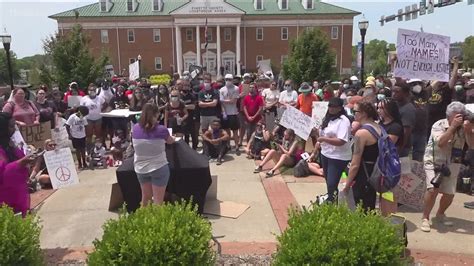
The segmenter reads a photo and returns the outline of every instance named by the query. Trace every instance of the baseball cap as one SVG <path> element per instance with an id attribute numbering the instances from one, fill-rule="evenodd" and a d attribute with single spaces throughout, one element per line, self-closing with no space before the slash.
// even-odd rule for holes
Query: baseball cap
<path id="1" fill-rule="evenodd" d="M 233 79 L 233 75 L 231 74 L 226 74 L 224 79 L 227 79 L 225 80 L 230 79 L 232 80 Z"/>
<path id="2" fill-rule="evenodd" d="M 355 76 L 351 76 L 350 79 L 352 81 L 358 81 L 358 78 Z"/>
<path id="3" fill-rule="evenodd" d="M 466 77 L 470 78 L 472 75 L 470 72 L 466 72 L 462 74 L 462 77 Z"/>
<path id="4" fill-rule="evenodd" d="M 344 103 L 342 99 L 337 97 L 334 97 L 329 100 L 328 105 L 330 107 L 343 107 Z"/>
<path id="5" fill-rule="evenodd" d="M 408 84 L 416 82 L 422 82 L 422 80 L 420 79 L 415 78 L 413 79 L 409 79 L 407 82 Z"/>
<path id="6" fill-rule="evenodd" d="M 245 73 L 243 76 L 244 80 L 245 78 L 249 78 L 252 76 L 248 73 Z"/>
<path id="7" fill-rule="evenodd" d="M 347 102 L 346 107 L 350 109 L 354 108 L 355 104 L 360 103 L 358 102 L 362 101 L 363 97 L 358 95 L 354 96 L 353 96 L 348 99 L 348 104 Z"/>
<path id="8" fill-rule="evenodd" d="M 311 91 L 312 88 L 311 87 L 307 82 L 303 82 L 300 87 L 298 91 L 301 93 L 307 92 Z"/>
<path id="9" fill-rule="evenodd" d="M 373 81 L 367 81 L 365 85 L 367 85 L 365 87 L 371 86 L 375 86 L 375 82 Z"/>

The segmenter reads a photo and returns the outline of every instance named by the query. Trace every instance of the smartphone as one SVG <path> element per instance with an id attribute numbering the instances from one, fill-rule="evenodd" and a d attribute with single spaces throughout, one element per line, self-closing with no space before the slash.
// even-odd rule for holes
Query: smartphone
<path id="1" fill-rule="evenodd" d="M 37 158 L 43 155 L 43 154 L 47 151 L 43 150 L 42 151 L 34 153 L 32 155 L 33 158 Z"/>

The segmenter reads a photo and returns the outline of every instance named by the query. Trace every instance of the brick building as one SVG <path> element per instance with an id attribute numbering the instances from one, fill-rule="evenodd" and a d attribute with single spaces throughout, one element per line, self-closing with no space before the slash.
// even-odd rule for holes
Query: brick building
<path id="1" fill-rule="evenodd" d="M 290 41 L 306 30 L 317 27 L 327 34 L 336 55 L 335 66 L 340 74 L 349 74 L 351 68 L 353 19 L 357 12 L 315 0 L 140 0 L 99 0 L 99 2 L 50 16 L 58 22 L 59 34 L 65 34 L 77 23 L 81 24 L 84 30 L 91 37 L 90 48 L 94 55 L 99 55 L 102 51 L 107 53 L 116 73 L 125 68 L 140 55 L 142 71 L 147 74 L 181 72 L 187 69 L 191 63 L 208 67 L 213 74 L 224 73 L 241 74 L 242 71 L 256 71 L 258 61 L 270 59 L 274 72 L 278 73 L 282 62 L 288 55 Z"/>

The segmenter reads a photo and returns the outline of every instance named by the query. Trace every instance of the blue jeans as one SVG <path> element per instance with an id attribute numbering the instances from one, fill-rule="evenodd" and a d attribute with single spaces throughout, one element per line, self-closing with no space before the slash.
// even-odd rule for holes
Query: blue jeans
<path id="1" fill-rule="evenodd" d="M 416 161 L 423 162 L 424 155 L 427 142 L 426 139 L 426 132 L 421 132 L 419 133 L 412 133 L 411 137 L 412 145 L 412 159 Z"/>
<path id="2" fill-rule="evenodd" d="M 326 180 L 328 196 L 328 201 L 333 202 L 334 200 L 334 194 L 337 189 L 339 183 L 343 172 L 347 167 L 349 161 L 338 160 L 329 158 L 321 154 L 321 161 L 324 175 Z"/>

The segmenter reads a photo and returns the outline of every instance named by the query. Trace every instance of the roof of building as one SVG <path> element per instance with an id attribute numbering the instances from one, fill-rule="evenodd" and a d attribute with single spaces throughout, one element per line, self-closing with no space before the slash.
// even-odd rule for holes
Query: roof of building
<path id="1" fill-rule="evenodd" d="M 138 6 L 134 12 L 128 12 L 126 9 L 127 0 L 111 0 L 112 5 L 108 12 L 99 12 L 99 0 L 95 3 L 49 16 L 54 19 L 61 18 L 76 17 L 76 11 L 79 17 L 125 17 L 148 16 L 164 16 L 168 15 L 173 11 L 191 2 L 187 0 L 163 0 L 163 7 L 162 11 L 152 11 L 152 1 L 148 0 L 138 0 Z M 274 0 L 270 0 L 264 1 L 264 10 L 255 10 L 254 5 L 254 0 L 227 0 L 226 2 L 244 11 L 246 15 L 281 15 L 285 14 L 290 15 L 319 14 L 320 15 L 335 14 L 356 15 L 360 14 L 359 12 L 315 0 L 314 3 L 314 9 L 304 9 L 300 0 L 288 0 L 288 10 L 280 10 L 278 6 L 278 1 Z"/>

